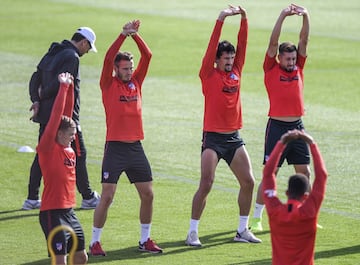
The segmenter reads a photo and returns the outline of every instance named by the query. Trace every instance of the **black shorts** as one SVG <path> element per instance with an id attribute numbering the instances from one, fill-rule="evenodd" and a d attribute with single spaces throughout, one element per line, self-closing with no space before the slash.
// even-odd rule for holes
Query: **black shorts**
<path id="1" fill-rule="evenodd" d="M 212 132 L 203 132 L 202 145 L 202 153 L 206 149 L 210 149 L 214 150 L 217 154 L 219 160 L 224 159 L 228 165 L 230 165 L 237 149 L 245 144 L 243 140 L 240 136 L 238 131 L 231 134 L 224 134 Z"/>
<path id="2" fill-rule="evenodd" d="M 130 182 L 131 183 L 152 181 L 152 174 L 150 165 L 148 160 L 144 152 L 141 142 L 139 141 L 132 143 L 127 143 L 116 141 L 109 141 L 105 143 L 105 147 L 103 160 L 102 167 L 102 174 L 101 183 L 110 183 L 115 184 L 117 183 L 122 172 L 125 172 Z"/>
<path id="3" fill-rule="evenodd" d="M 293 122 L 287 122 L 276 120 L 269 118 L 266 129 L 265 136 L 264 157 L 263 164 L 265 164 L 269 157 L 276 144 L 280 139 L 282 135 L 290 130 L 296 129 L 300 130 L 304 130 L 304 126 L 301 119 Z M 310 155 L 308 146 L 303 140 L 299 139 L 290 142 L 286 147 L 281 157 L 278 166 L 280 168 L 286 158 L 288 164 L 300 165 L 305 164 L 310 164 Z"/>
<path id="4" fill-rule="evenodd" d="M 39 216 L 39 220 L 46 239 L 47 240 L 50 233 L 54 228 L 60 225 L 65 225 L 71 227 L 74 231 L 78 239 L 78 243 L 76 251 L 80 251 L 85 249 L 85 242 L 84 233 L 78 219 L 75 214 L 74 210 L 72 208 L 68 209 L 64 209 L 52 210 L 40 211 Z M 51 244 L 55 255 L 65 255 L 70 252 L 73 244 L 73 240 L 71 234 L 67 231 L 63 230 L 56 233 L 53 238 Z"/>

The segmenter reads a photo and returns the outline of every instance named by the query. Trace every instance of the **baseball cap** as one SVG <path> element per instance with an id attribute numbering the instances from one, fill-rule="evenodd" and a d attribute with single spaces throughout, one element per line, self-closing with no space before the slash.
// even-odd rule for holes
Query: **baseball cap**
<path id="1" fill-rule="evenodd" d="M 85 37 L 89 42 L 91 46 L 91 50 L 95 52 L 97 52 L 96 46 L 95 45 L 96 37 L 95 33 L 91 28 L 87 27 L 81 27 L 77 29 L 76 33 L 78 33 Z"/>

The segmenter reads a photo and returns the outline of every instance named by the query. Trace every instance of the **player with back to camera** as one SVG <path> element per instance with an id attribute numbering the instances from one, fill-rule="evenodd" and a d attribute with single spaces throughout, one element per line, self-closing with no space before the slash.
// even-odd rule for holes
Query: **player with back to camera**
<path id="1" fill-rule="evenodd" d="M 36 149 L 43 175 L 44 186 L 44 190 L 42 194 L 42 202 L 39 215 L 39 220 L 46 239 L 47 239 L 52 229 L 60 225 L 65 225 L 71 227 L 74 231 L 78 240 L 78 245 L 74 257 L 73 264 L 86 264 L 88 259 L 85 249 L 85 242 L 83 230 L 73 209 L 76 202 L 76 176 L 75 172 L 76 156 L 74 151 L 71 146 L 71 142 L 76 138 L 76 124 L 71 118 L 73 110 L 74 94 L 73 76 L 69 73 L 60 73 L 58 79 L 60 84 L 59 91 L 56 97 L 50 118 Z M 54 251 L 56 258 L 56 264 L 67 264 L 66 257 L 72 247 L 73 239 L 68 231 L 61 231 L 56 233 L 50 245 Z"/>
<path id="2" fill-rule="evenodd" d="M 312 137 L 303 131 L 295 130 L 291 130 L 281 136 L 274 148 L 264 168 L 261 194 L 262 193 L 269 218 L 270 230 L 272 245 L 272 264 L 277 265 L 314 265 L 314 252 L 317 224 L 317 220 L 321 204 L 324 198 L 327 176 L 325 165 L 318 147 Z M 315 177 L 310 194 L 309 191 L 310 182 L 308 177 L 301 173 L 297 173 L 291 176 L 288 181 L 288 187 L 286 193 L 288 198 L 287 202 L 283 204 L 277 196 L 276 178 L 277 166 L 280 159 L 287 146 L 298 139 L 303 140 L 310 148 L 313 159 Z"/>
<path id="3" fill-rule="evenodd" d="M 155 253 L 161 253 L 162 249 L 150 238 L 153 204 L 152 172 L 149 162 L 144 152 L 141 141 L 144 137 L 142 118 L 142 85 L 146 75 L 152 55 L 151 51 L 138 32 L 140 24 L 138 19 L 125 24 L 120 34 L 109 48 L 105 56 L 100 82 L 103 104 L 105 109 L 107 130 L 102 167 L 102 187 L 101 200 L 94 212 L 94 217 L 90 253 L 94 256 L 106 256 L 105 252 L 102 248 L 100 241 L 101 234 L 107 218 L 108 210 L 113 200 L 120 175 L 125 172 L 130 182 L 134 184 L 140 198 L 140 211 L 139 215 L 141 233 L 138 247 L 139 251 Z M 134 40 L 141 54 L 137 68 L 134 71 L 134 62 L 132 53 L 119 51 L 127 37 Z"/>
<path id="4" fill-rule="evenodd" d="M 34 122 L 39 123 L 39 134 L 38 138 L 40 139 L 49 119 L 50 115 L 59 86 L 58 79 L 59 74 L 65 72 L 71 73 L 74 78 L 74 92 L 75 97 L 72 118 L 77 125 L 77 132 L 75 140 L 71 143 L 77 157 L 76 172 L 76 184 L 78 189 L 82 196 L 81 209 L 93 209 L 99 201 L 99 194 L 91 189 L 89 182 L 86 160 L 87 153 L 80 125 L 80 73 L 79 69 L 80 59 L 83 55 L 91 51 L 98 52 L 95 46 L 96 36 L 93 30 L 88 27 L 79 27 L 70 40 L 63 40 L 61 43 L 53 42 L 48 51 L 42 58 L 37 67 L 37 69 L 32 75 L 29 85 L 30 98 L 33 103 L 30 109 L 34 112 L 31 118 Z M 30 174 L 28 186 L 28 195 L 21 209 L 28 210 L 40 208 L 39 191 L 42 174 L 38 161 L 38 157 L 36 154 L 30 169 Z"/>
<path id="5" fill-rule="evenodd" d="M 292 4 L 282 10 L 276 22 L 272 32 L 263 65 L 264 75 L 264 82 L 268 95 L 270 107 L 268 114 L 269 118 L 266 126 L 263 164 L 265 165 L 276 143 L 284 133 L 290 130 L 296 129 L 303 130 L 304 126 L 301 118 L 304 114 L 304 101 L 303 97 L 304 81 L 304 68 L 307 56 L 307 48 L 309 37 L 309 15 L 307 10 L 303 7 Z M 310 156 L 308 147 L 302 139 L 297 139 L 288 145 L 282 155 L 278 165 L 278 171 L 286 158 L 288 164 L 293 164 L 296 173 L 301 173 L 310 178 Z M 302 25 L 299 36 L 298 46 L 290 42 L 285 42 L 278 44 L 281 31 L 282 25 L 286 17 L 295 15 L 302 16 Z M 261 221 L 264 207 L 264 203 L 261 191 L 261 182 L 258 187 L 256 202 L 253 217 L 251 224 L 251 230 L 254 232 L 263 230 Z M 277 56 L 277 50 L 279 50 L 279 54 Z"/>
<path id="6" fill-rule="evenodd" d="M 224 159 L 234 174 L 239 183 L 241 190 L 238 195 L 239 219 L 239 224 L 234 242 L 261 243 L 260 239 L 256 238 L 248 228 L 248 223 L 255 180 L 253 176 L 251 164 L 244 142 L 237 131 L 242 128 L 242 116 L 241 109 L 240 88 L 242 71 L 245 61 L 248 31 L 248 24 L 246 10 L 242 7 L 229 7 L 221 11 L 216 21 L 202 64 L 199 74 L 202 85 L 202 90 L 205 101 L 201 161 L 201 175 L 199 187 L 193 198 L 190 225 L 185 243 L 190 246 L 201 247 L 201 242 L 198 236 L 198 228 L 201 216 L 206 204 L 207 197 L 211 189 L 215 176 L 215 171 L 220 159 Z M 237 15 L 241 16 L 236 48 L 226 40 L 219 42 L 222 28 L 226 17 Z"/>

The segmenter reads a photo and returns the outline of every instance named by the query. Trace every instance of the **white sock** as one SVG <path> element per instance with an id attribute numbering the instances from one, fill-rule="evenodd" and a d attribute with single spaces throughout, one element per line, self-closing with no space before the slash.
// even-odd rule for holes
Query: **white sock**
<path id="1" fill-rule="evenodd" d="M 262 218 L 262 216 L 265 205 L 261 204 L 255 203 L 254 215 L 252 216 L 255 218 Z"/>
<path id="2" fill-rule="evenodd" d="M 189 234 L 191 231 L 196 231 L 197 234 L 198 232 L 199 221 L 201 220 L 191 219 L 190 222 Z"/>
<path id="3" fill-rule="evenodd" d="M 152 224 L 140 224 L 141 228 L 141 234 L 140 243 L 142 244 L 148 240 L 149 237 L 150 239 L 151 225 Z"/>
<path id="4" fill-rule="evenodd" d="M 100 242 L 101 232 L 102 234 L 102 228 L 93 227 L 92 232 L 92 239 L 90 243 L 91 247 L 95 242 L 99 241 L 97 242 Z"/>
<path id="5" fill-rule="evenodd" d="M 249 216 L 239 216 L 239 221 L 238 232 L 240 233 L 244 231 L 244 230 L 248 228 Z"/>

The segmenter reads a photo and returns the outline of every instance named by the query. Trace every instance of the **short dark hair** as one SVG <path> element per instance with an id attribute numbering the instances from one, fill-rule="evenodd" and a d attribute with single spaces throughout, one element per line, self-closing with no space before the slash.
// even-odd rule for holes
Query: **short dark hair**
<path id="1" fill-rule="evenodd" d="M 129 52 L 118 52 L 118 54 L 116 56 L 114 60 L 114 63 L 115 65 L 119 62 L 123 60 L 127 61 L 131 61 L 133 59 L 133 55 Z"/>
<path id="2" fill-rule="evenodd" d="M 279 54 L 282 54 L 286 52 L 292 52 L 296 51 L 297 53 L 297 48 L 294 43 L 288 42 L 284 42 L 280 44 L 279 49 Z"/>
<path id="3" fill-rule="evenodd" d="M 222 56 L 223 52 L 230 53 L 235 53 L 235 47 L 228 41 L 224 40 L 224 41 L 219 42 L 217 50 L 216 57 L 218 59 Z"/>
<path id="4" fill-rule="evenodd" d="M 75 32 L 77 33 L 74 33 L 71 39 L 72 40 L 76 42 L 80 42 L 81 40 L 86 39 L 82 34 Z"/>
<path id="5" fill-rule="evenodd" d="M 76 128 L 76 124 L 73 119 L 67 116 L 63 115 L 61 118 L 60 124 L 58 130 L 65 131 L 70 128 Z"/>
<path id="6" fill-rule="evenodd" d="M 305 193 L 309 191 L 310 187 L 309 181 L 308 177 L 303 174 L 298 173 L 291 176 L 290 177 L 288 183 L 288 197 L 291 199 L 301 199 L 301 198 Z"/>

